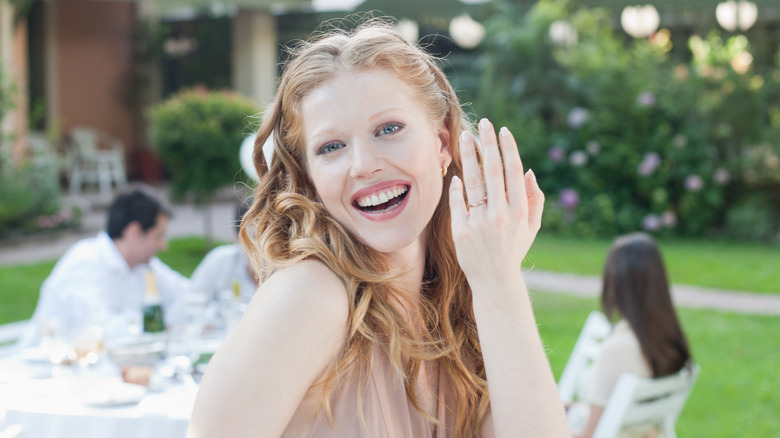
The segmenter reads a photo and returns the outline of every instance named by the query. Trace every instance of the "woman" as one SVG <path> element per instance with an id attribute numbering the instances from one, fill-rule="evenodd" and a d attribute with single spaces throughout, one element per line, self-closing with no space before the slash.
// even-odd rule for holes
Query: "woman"
<path id="1" fill-rule="evenodd" d="M 610 249 L 605 265 L 603 276 L 602 307 L 608 318 L 613 321 L 619 320 L 609 337 L 604 342 L 584 385 L 582 399 L 590 406 L 588 420 L 584 431 L 576 437 L 590 437 L 595 429 L 607 401 L 621 374 L 628 372 L 643 378 L 657 378 L 677 373 L 690 359 L 688 345 L 675 312 L 669 292 L 669 284 L 661 255 L 653 239 L 645 233 L 635 233 L 617 238 Z M 656 427 L 640 427 L 632 430 L 623 431 L 621 436 L 659 436 Z"/>
<path id="2" fill-rule="evenodd" d="M 335 32 L 301 48 L 285 68 L 275 101 L 265 115 L 257 137 L 254 158 L 260 179 L 252 207 L 243 220 L 241 238 L 256 266 L 263 266 L 263 281 L 239 325 L 212 360 L 202 382 L 190 425 L 190 437 L 456 436 L 568 436 L 564 413 L 536 326 L 520 266 L 540 226 L 544 198 L 532 172 L 524 173 L 514 138 L 504 127 L 498 137 L 487 119 L 479 122 L 483 179 L 474 136 L 469 131 L 455 93 L 431 57 L 405 41 L 387 25 L 371 22 L 351 34 Z M 261 153 L 264 141 L 274 135 L 273 157 L 269 162 Z"/>

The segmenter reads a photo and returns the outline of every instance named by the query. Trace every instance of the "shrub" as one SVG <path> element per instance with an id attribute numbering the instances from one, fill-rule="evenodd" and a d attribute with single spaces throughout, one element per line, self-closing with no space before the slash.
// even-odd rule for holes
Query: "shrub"
<path id="1" fill-rule="evenodd" d="M 157 150 L 161 159 L 168 169 L 171 181 L 171 196 L 178 201 L 190 195 L 196 205 L 205 206 L 210 203 L 216 191 L 231 184 L 242 175 L 239 157 L 240 146 L 248 132 L 247 125 L 258 112 L 257 106 L 249 100 L 231 92 L 210 92 L 203 89 L 191 89 L 180 92 L 150 110 L 151 132 L 151 143 Z M 207 241 L 211 240 L 211 228 L 210 217 L 207 213 L 204 227 Z"/>
<path id="2" fill-rule="evenodd" d="M 609 236 L 642 228 L 656 234 L 707 235 L 725 229 L 728 206 L 759 184 L 779 186 L 771 157 L 777 157 L 777 136 L 767 135 L 769 121 L 780 128 L 780 87 L 769 85 L 744 62 L 751 46 L 745 37 L 737 35 L 725 40 L 716 33 L 690 39 L 691 62 L 682 64 L 669 58 L 670 34 L 663 29 L 649 39 L 630 41 L 616 33 L 610 13 L 600 9 L 581 9 L 569 14 L 565 1 L 541 0 L 525 14 L 507 3 L 499 4 L 500 12 L 489 22 L 483 57 L 482 85 L 475 105 L 478 111 L 513 130 L 525 163 L 535 171 L 550 200 L 545 216 L 545 229 L 582 235 Z M 577 43 L 555 43 L 548 34 L 552 23 L 565 19 L 577 32 Z"/>
<path id="3" fill-rule="evenodd" d="M 233 183 L 241 168 L 239 157 L 240 145 L 248 133 L 247 124 L 258 111 L 257 106 L 249 100 L 231 92 L 210 92 L 200 89 L 191 89 L 179 93 L 154 107 L 150 112 L 151 126 L 151 141 L 170 172 L 172 195 L 177 200 L 191 194 L 196 204 L 203 205 L 210 202 L 215 191 Z"/>

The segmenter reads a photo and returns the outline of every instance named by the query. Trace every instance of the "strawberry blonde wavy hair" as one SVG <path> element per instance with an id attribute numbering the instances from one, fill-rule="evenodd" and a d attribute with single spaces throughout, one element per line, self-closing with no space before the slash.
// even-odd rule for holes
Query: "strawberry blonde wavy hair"
<path id="1" fill-rule="evenodd" d="M 488 409 L 489 401 L 485 372 L 472 306 L 471 290 L 457 261 L 451 230 L 448 197 L 445 190 L 428 225 L 425 268 L 420 299 L 414 303 L 396 288 L 395 283 L 401 273 L 393 270 L 386 256 L 368 246 L 330 216 L 317 200 L 317 192 L 308 175 L 302 128 L 301 102 L 315 87 L 343 72 L 367 71 L 379 69 L 390 71 L 416 91 L 417 97 L 436 126 L 447 128 L 453 159 L 443 183 L 446 189 L 453 175 L 463 176 L 457 141 L 461 132 L 470 127 L 454 91 L 433 57 L 401 37 L 384 21 L 370 20 L 351 32 L 334 30 L 294 49 L 292 58 L 285 67 L 275 100 L 265 113 L 256 141 L 253 158 L 260 179 L 252 205 L 242 221 L 240 237 L 255 267 L 264 279 L 275 270 L 311 258 L 323 261 L 343 282 L 348 293 L 349 311 L 346 343 L 335 367 L 323 379 L 323 404 L 330 421 L 334 424 L 329 395 L 344 377 L 357 378 L 361 389 L 370 371 L 370 356 L 376 345 L 387 354 L 396 372 L 402 376 L 408 397 L 417 410 L 435 422 L 421 407 L 415 388 L 422 361 L 436 361 L 451 383 L 455 399 L 447 403 L 455 409 L 457 436 L 476 435 Z M 263 144 L 272 135 L 273 139 L 273 159 L 267 164 L 262 149 Z"/>

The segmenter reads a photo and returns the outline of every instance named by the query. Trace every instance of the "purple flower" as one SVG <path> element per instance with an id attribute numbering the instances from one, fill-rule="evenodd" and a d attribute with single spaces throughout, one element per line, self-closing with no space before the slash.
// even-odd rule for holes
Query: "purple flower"
<path id="1" fill-rule="evenodd" d="M 673 138 L 672 140 L 672 144 L 677 148 L 682 148 L 686 146 L 688 141 L 686 137 L 684 135 L 680 134 L 676 134 Z"/>
<path id="2" fill-rule="evenodd" d="M 586 149 L 588 153 L 594 156 L 600 153 L 600 144 L 595 140 L 589 140 L 586 144 Z"/>
<path id="3" fill-rule="evenodd" d="M 573 189 L 566 188 L 562 190 L 559 196 L 559 201 L 563 207 L 569 209 L 573 209 L 577 207 L 579 203 L 579 196 L 577 192 Z"/>
<path id="4" fill-rule="evenodd" d="M 558 163 L 564 160 L 565 156 L 565 152 L 562 147 L 557 146 L 553 146 L 555 147 L 550 148 L 548 152 L 548 156 L 551 161 L 555 163 Z"/>
<path id="5" fill-rule="evenodd" d="M 585 108 L 579 107 L 574 107 L 569 113 L 567 118 L 567 122 L 570 127 L 574 128 L 578 128 L 582 126 L 586 122 L 588 118 L 588 112 Z"/>
<path id="6" fill-rule="evenodd" d="M 654 173 L 655 171 L 661 163 L 661 159 L 658 153 L 653 152 L 645 154 L 642 160 L 638 165 L 637 172 L 642 176 L 648 176 Z"/>
<path id="7" fill-rule="evenodd" d="M 653 214 L 647 214 L 642 221 L 642 228 L 647 231 L 656 231 L 660 228 L 662 224 L 662 220 L 657 215 Z"/>
<path id="8" fill-rule="evenodd" d="M 576 167 L 580 167 L 586 164 L 588 160 L 587 154 L 584 151 L 578 150 L 573 152 L 569 157 L 569 161 L 572 166 Z"/>
<path id="9" fill-rule="evenodd" d="M 684 183 L 684 187 L 689 191 L 693 192 L 697 192 L 703 188 L 704 183 L 701 177 L 697 175 L 690 175 L 685 178 Z"/>
<path id="10" fill-rule="evenodd" d="M 730 174 L 728 170 L 721 168 L 719 168 L 714 171 L 713 177 L 714 181 L 720 185 L 724 185 L 728 183 L 730 180 Z"/>
<path id="11" fill-rule="evenodd" d="M 661 220 L 664 226 L 666 227 L 671 228 L 675 227 L 677 223 L 677 219 L 676 214 L 672 211 L 667 210 L 661 214 Z"/>
<path id="12" fill-rule="evenodd" d="M 637 104 L 641 107 L 649 107 L 654 105 L 656 101 L 655 95 L 651 92 L 642 92 L 637 97 Z"/>

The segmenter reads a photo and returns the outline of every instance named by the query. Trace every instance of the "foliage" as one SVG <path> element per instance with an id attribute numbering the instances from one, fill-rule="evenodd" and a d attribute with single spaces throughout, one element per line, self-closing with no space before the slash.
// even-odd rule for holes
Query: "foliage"
<path id="1" fill-rule="evenodd" d="M 57 168 L 50 164 L 31 162 L 21 159 L 17 163 L 11 160 L 4 133 L 0 132 L 0 239 L 43 231 L 49 231 L 76 226 L 80 223 L 81 211 L 75 207 L 61 206 Z M 6 78 L 0 69 L 0 121 L 14 106 L 15 87 Z"/>
<path id="2" fill-rule="evenodd" d="M 76 227 L 81 223 L 82 211 L 76 207 L 67 205 L 63 206 L 60 199 L 60 190 L 57 169 L 53 166 L 27 163 L 17 166 L 6 165 L 0 164 L 0 238 L 4 238 Z"/>
<path id="3" fill-rule="evenodd" d="M 172 197 L 179 200 L 190 194 L 197 205 L 208 204 L 216 191 L 232 183 L 240 170 L 239 153 L 240 146 L 248 132 L 247 125 L 258 112 L 257 106 L 249 100 L 230 92 L 213 92 L 202 89 L 189 89 L 181 92 L 154 107 L 150 112 L 151 128 L 151 142 L 170 172 Z"/>
<path id="4" fill-rule="evenodd" d="M 484 47 L 480 93 L 475 103 L 479 113 L 509 127 L 516 135 L 525 163 L 533 168 L 550 199 L 545 216 L 545 229 L 585 236 L 609 236 L 642 228 L 659 235 L 708 235 L 721 232 L 729 226 L 726 217 L 735 200 L 756 189 L 771 193 L 780 192 L 780 151 L 776 134 L 780 129 L 780 87 L 752 71 L 749 41 L 741 34 L 724 40 L 716 33 L 690 39 L 691 61 L 683 64 L 669 58 L 671 32 L 663 29 L 648 39 L 630 41 L 616 32 L 608 10 L 582 9 L 570 12 L 565 1 L 541 0 L 524 15 L 509 3 L 498 3 L 499 12 L 487 24 L 488 32 Z M 552 24 L 568 23 L 576 32 L 576 40 L 554 41 L 549 30 Z M 775 203 L 770 218 L 780 213 L 780 203 Z"/>

